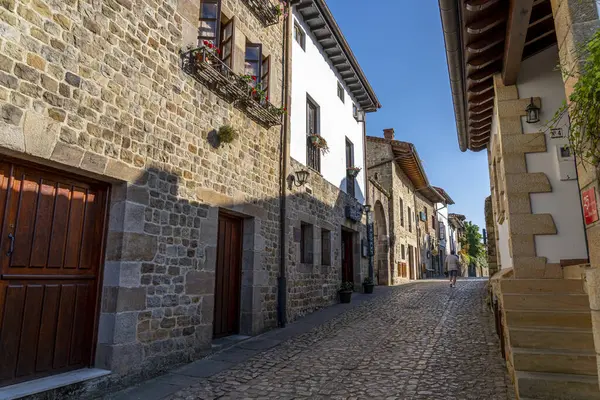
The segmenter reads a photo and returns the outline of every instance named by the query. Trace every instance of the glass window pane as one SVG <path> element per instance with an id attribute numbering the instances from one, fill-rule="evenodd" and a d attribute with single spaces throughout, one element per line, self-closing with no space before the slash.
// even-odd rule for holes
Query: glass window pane
<path id="1" fill-rule="evenodd" d="M 202 4 L 201 13 L 201 18 L 210 19 L 216 19 L 217 17 L 218 9 L 218 5 L 215 3 L 207 3 L 203 2 Z"/>
<path id="2" fill-rule="evenodd" d="M 245 61 L 245 74 L 253 76 L 258 76 L 259 69 L 259 65 L 258 62 L 249 61 Z"/>
<path id="3" fill-rule="evenodd" d="M 200 37 L 205 38 L 215 38 L 216 36 L 217 29 L 216 25 L 216 21 L 200 21 L 200 26 L 199 31 L 200 33 Z"/>
<path id="4" fill-rule="evenodd" d="M 232 43 L 231 41 L 223 45 L 222 51 L 223 53 L 223 58 L 226 58 L 230 56 L 231 55 L 231 51 Z"/>
<path id="5" fill-rule="evenodd" d="M 230 39 L 232 35 L 233 31 L 233 25 L 234 24 L 230 23 L 226 25 L 223 31 L 223 39 L 224 41 Z"/>
<path id="6" fill-rule="evenodd" d="M 247 60 L 254 60 L 258 61 L 260 58 L 260 51 L 258 47 L 251 46 L 247 46 L 246 49 L 246 56 L 245 56 Z"/>

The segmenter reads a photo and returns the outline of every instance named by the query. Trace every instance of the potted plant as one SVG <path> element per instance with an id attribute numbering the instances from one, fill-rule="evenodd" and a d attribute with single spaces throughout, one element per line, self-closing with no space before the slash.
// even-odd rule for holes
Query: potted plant
<path id="1" fill-rule="evenodd" d="M 353 290 L 354 290 L 354 286 L 352 282 L 346 282 L 346 281 L 341 284 L 339 292 L 340 298 L 340 302 L 343 303 L 350 303 Z"/>
<path id="2" fill-rule="evenodd" d="M 361 167 L 356 166 L 352 166 L 347 168 L 347 174 L 352 177 L 356 177 L 359 173 L 361 171 Z"/>
<path id="3" fill-rule="evenodd" d="M 323 154 L 329 153 L 329 149 L 328 144 L 325 138 L 318 134 L 312 133 L 314 134 L 309 135 L 309 137 L 313 146 L 319 148 Z"/>
<path id="4" fill-rule="evenodd" d="M 363 285 L 364 293 L 367 294 L 372 294 L 374 289 L 374 282 L 372 278 L 370 277 L 365 277 L 363 281 Z"/>
<path id="5" fill-rule="evenodd" d="M 238 134 L 236 130 L 230 125 L 225 125 L 220 127 L 217 133 L 218 138 L 221 143 L 230 143 L 234 141 L 238 136 Z"/>

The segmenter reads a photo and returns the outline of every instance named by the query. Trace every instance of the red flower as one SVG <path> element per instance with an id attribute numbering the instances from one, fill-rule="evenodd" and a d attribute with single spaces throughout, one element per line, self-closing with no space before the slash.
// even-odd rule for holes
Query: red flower
<path id="1" fill-rule="evenodd" d="M 266 96 L 266 101 L 270 100 L 269 99 L 269 96 Z"/>
<path id="2" fill-rule="evenodd" d="M 217 54 L 220 54 L 220 49 L 216 48 L 215 49 Z"/>
<path id="3" fill-rule="evenodd" d="M 204 45 L 208 45 L 210 43 L 206 40 L 203 41 Z"/>
<path id="4" fill-rule="evenodd" d="M 255 81 L 257 80 L 257 77 L 256 76 L 252 76 L 252 80 Z"/>
<path id="5" fill-rule="evenodd" d="M 212 49 L 214 47 L 212 43 L 210 43 L 209 42 L 208 47 Z"/>

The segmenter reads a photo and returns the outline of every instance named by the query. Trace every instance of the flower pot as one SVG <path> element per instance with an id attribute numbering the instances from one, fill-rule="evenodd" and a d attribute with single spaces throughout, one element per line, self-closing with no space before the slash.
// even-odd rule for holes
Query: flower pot
<path id="1" fill-rule="evenodd" d="M 350 176 L 356 178 L 360 171 L 360 169 L 348 168 L 347 170 L 347 174 Z"/>
<path id="2" fill-rule="evenodd" d="M 363 284 L 364 293 L 367 294 L 372 294 L 374 289 L 375 284 Z"/>
<path id="3" fill-rule="evenodd" d="M 349 303 L 351 302 L 352 292 L 350 291 L 340 291 L 339 294 L 341 303 Z"/>

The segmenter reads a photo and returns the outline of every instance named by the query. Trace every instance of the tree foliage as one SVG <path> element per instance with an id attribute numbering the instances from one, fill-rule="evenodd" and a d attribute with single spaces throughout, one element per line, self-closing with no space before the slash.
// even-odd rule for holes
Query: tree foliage
<path id="1" fill-rule="evenodd" d="M 569 97 L 569 103 L 565 102 L 562 107 L 558 110 L 550 122 L 551 126 L 555 127 L 559 125 L 565 115 L 569 115 L 570 129 L 569 139 L 571 151 L 581 160 L 596 165 L 600 162 L 600 30 L 595 32 L 591 39 L 576 49 L 573 55 L 575 65 L 579 67 L 578 70 L 568 70 L 562 65 L 561 69 L 565 78 L 572 77 L 577 79 L 573 91 Z"/>
<path id="2" fill-rule="evenodd" d="M 461 254 L 467 265 L 473 264 L 480 268 L 487 266 L 487 261 L 486 250 L 483 242 L 483 238 L 479 226 L 469 221 L 465 223 L 465 234 L 460 238 L 461 248 Z"/>

